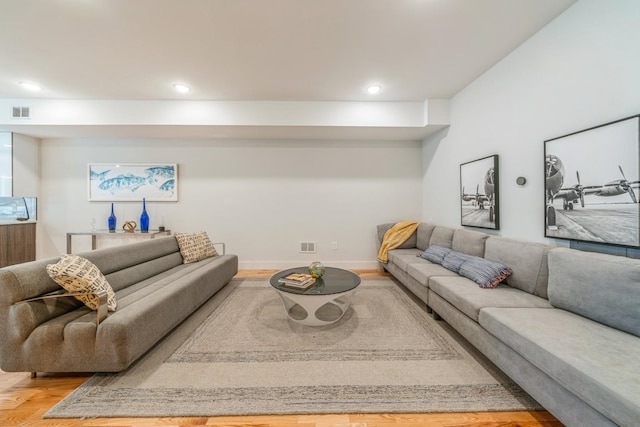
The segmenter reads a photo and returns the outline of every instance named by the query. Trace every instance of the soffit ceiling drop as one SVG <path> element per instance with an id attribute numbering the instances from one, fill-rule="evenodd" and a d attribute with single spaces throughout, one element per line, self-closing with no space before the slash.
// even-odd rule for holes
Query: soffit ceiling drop
<path id="1" fill-rule="evenodd" d="M 374 102 L 419 103 L 453 96 L 571 5 L 576 0 L 333 0 L 311 1 L 289 0 L 135 0 L 102 0 L 80 1 L 58 0 L 2 0 L 0 6 L 0 101 L 28 104 L 40 100 L 141 101 L 171 103 L 186 101 L 249 102 L 257 101 L 300 102 Z M 39 126 L 42 136 L 75 136 L 87 134 L 87 123 L 59 124 L 54 116 L 38 121 L 38 110 L 33 108 L 33 123 L 5 120 L 5 107 L 0 112 L 0 130 L 34 129 Z M 114 123 L 108 123 L 109 134 L 118 135 L 118 127 L 141 126 L 139 132 L 147 136 L 162 135 L 160 123 L 127 123 L 113 110 Z M 304 136 L 305 122 L 275 124 L 277 137 L 285 137 L 292 128 L 296 137 Z M 421 137 L 429 130 L 419 131 L 420 125 L 396 126 L 401 139 Z M 217 133 L 204 124 L 188 133 L 205 137 Z M 257 123 L 255 136 L 251 125 L 238 126 L 239 134 L 259 137 L 260 127 Z M 18 81 L 41 84 L 42 91 L 29 92 L 19 85 Z M 371 133 L 372 126 L 343 126 L 351 139 L 360 127 Z M 174 82 L 188 85 L 192 91 L 182 95 L 173 89 Z M 367 94 L 366 86 L 379 83 L 383 89 L 376 95 Z M 310 125 L 310 136 L 321 136 L 317 126 Z M 101 127 L 95 126 L 95 136 L 100 138 Z"/>

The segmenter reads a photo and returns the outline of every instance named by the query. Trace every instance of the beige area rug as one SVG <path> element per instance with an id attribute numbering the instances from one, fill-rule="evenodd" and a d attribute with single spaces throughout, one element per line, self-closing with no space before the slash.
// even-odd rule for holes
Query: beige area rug
<path id="1" fill-rule="evenodd" d="M 436 322 L 396 282 L 386 278 L 363 280 L 343 318 L 331 326 L 312 327 L 296 324 L 287 318 L 280 298 L 265 280 L 235 279 L 171 334 L 128 370 L 118 374 L 97 374 L 49 411 L 44 417 L 153 417 L 282 414 L 444 412 L 535 410 L 542 407 L 475 350 L 444 322 Z"/>

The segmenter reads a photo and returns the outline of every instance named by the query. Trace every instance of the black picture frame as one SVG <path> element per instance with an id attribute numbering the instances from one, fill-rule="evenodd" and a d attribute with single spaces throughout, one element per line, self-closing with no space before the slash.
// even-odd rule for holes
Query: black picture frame
<path id="1" fill-rule="evenodd" d="M 499 187 L 499 155 L 492 155 L 483 158 L 460 164 L 460 179 L 461 225 L 464 226 L 500 230 Z"/>
<path id="2" fill-rule="evenodd" d="M 606 244 L 636 248 L 640 247 L 640 207 L 637 189 L 640 185 L 640 118 L 639 114 L 544 141 L 545 223 L 545 237 Z"/>

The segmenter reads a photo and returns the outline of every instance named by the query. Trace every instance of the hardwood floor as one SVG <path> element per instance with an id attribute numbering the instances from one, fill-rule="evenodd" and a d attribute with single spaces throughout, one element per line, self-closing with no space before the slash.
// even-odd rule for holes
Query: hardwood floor
<path id="1" fill-rule="evenodd" d="M 442 427 L 562 427 L 562 424 L 546 411 L 449 413 L 417 414 L 346 414 L 322 415 L 253 416 L 173 418 L 106 418 L 84 419 L 41 419 L 44 413 L 83 383 L 90 376 L 69 376 L 57 374 L 39 374 L 37 378 L 31 379 L 29 373 L 5 373 L 0 370 L 0 426 L 102 427 L 119 427 L 176 426 L 180 427 L 210 425 L 210 426 L 291 427 L 413 427 L 421 426 Z M 269 270 L 242 270 L 237 277 L 268 277 L 275 271 Z M 372 277 L 386 275 L 380 271 L 374 270 L 358 270 L 361 277 Z"/>

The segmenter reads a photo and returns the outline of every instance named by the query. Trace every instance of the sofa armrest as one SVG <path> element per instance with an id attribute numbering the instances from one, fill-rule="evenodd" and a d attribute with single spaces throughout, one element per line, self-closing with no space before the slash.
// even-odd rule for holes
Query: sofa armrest
<path id="1" fill-rule="evenodd" d="M 212 245 L 221 247 L 221 251 L 218 251 L 219 255 L 225 255 L 226 250 L 226 246 L 225 243 L 221 242 L 213 242 Z M 218 249 L 217 247 L 216 250 Z"/>
<path id="2" fill-rule="evenodd" d="M 107 292 L 103 290 L 96 292 L 68 292 L 64 289 L 60 290 L 18 302 L 19 303 L 26 303 L 46 299 L 66 297 L 71 297 L 87 295 L 94 295 L 98 297 L 98 308 L 96 311 L 96 325 L 99 325 L 101 321 L 105 319 L 108 313 L 107 296 Z"/>

